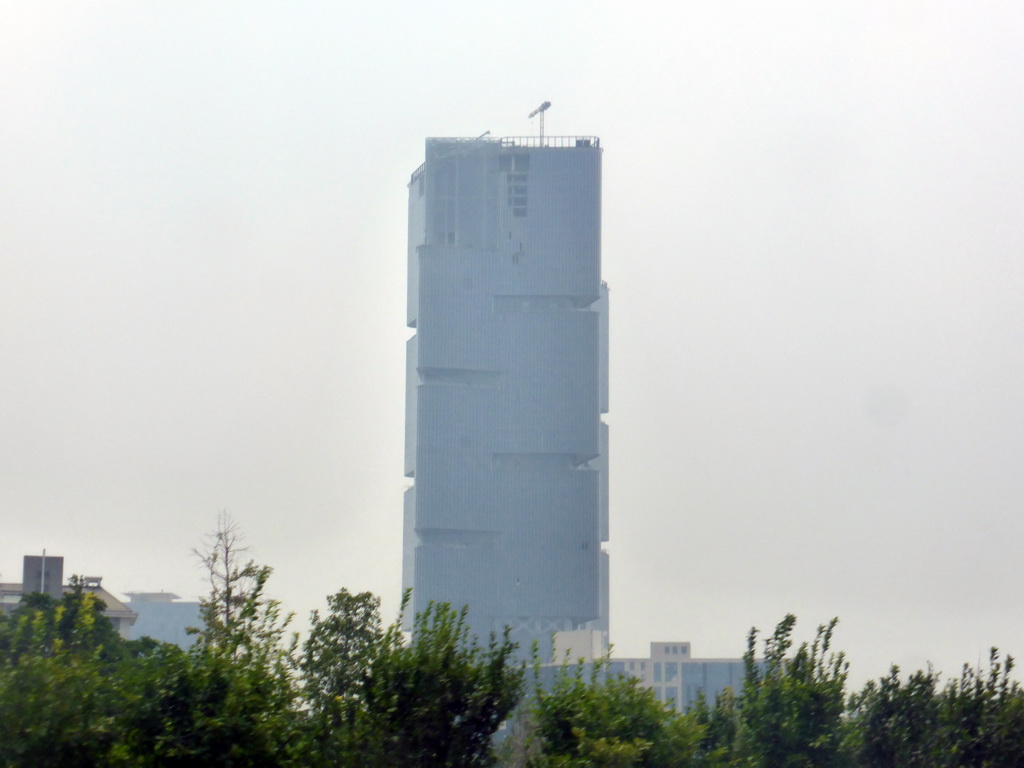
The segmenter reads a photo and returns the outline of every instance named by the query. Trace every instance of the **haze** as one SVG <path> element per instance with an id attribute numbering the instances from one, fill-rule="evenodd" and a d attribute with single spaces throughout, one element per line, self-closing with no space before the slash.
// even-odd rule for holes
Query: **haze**
<path id="1" fill-rule="evenodd" d="M 947 675 L 986 656 L 989 645 L 1024 654 L 1020 585 L 1024 440 L 1024 9 L 1018 2 L 935 2 L 487 3 L 372 2 L 0 3 L 0 574 L 17 581 L 23 553 L 61 554 L 69 573 L 101 574 L 109 589 L 201 594 L 205 584 L 189 553 L 226 508 L 245 529 L 255 558 L 276 568 L 271 590 L 302 618 L 339 587 L 378 592 L 393 615 L 400 592 L 407 181 L 429 136 L 534 135 L 539 127 L 525 115 L 549 98 L 546 133 L 598 135 L 604 148 L 604 274 L 611 287 L 611 472 L 612 640 L 621 655 L 643 655 L 650 640 L 691 640 L 696 656 L 739 656 L 751 624 L 768 631 L 787 611 L 799 615 L 801 637 L 838 614 L 837 645 L 849 653 L 858 680 L 932 662 Z"/>

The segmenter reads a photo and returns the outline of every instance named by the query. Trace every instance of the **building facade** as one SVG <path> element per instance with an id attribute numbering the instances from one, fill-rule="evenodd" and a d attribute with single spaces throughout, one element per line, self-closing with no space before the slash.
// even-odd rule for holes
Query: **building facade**
<path id="1" fill-rule="evenodd" d="M 195 643 L 197 636 L 192 630 L 198 630 L 204 627 L 200 603 L 193 601 L 181 601 L 178 595 L 168 592 L 128 592 L 129 601 L 128 606 L 138 617 L 131 634 L 132 638 L 148 637 L 163 642 L 175 644 L 185 650 Z"/>
<path id="2" fill-rule="evenodd" d="M 536 640 L 543 655 L 550 651 L 553 632 L 588 628 L 607 631 L 608 560 L 601 543 L 608 540 L 607 429 L 600 416 L 607 411 L 607 289 L 601 279 L 601 148 L 594 137 L 550 137 L 546 139 L 427 139 L 425 163 L 412 175 L 409 186 L 408 325 L 416 331 L 407 343 L 406 476 L 403 582 L 412 592 L 412 612 L 423 611 L 431 600 L 469 607 L 470 627 L 483 639 L 508 627 L 525 654 Z"/>
<path id="3" fill-rule="evenodd" d="M 42 593 L 58 600 L 77 587 L 64 584 L 64 560 L 62 556 L 47 556 L 44 552 L 43 556 L 24 556 L 22 581 L 18 583 L 0 583 L 0 609 L 9 612 L 14 610 L 20 605 L 22 597 L 27 594 Z M 128 638 L 138 617 L 136 613 L 102 586 L 102 576 L 79 576 L 77 588 L 92 594 L 104 604 L 102 615 L 110 620 L 115 630 L 124 638 Z"/>
<path id="4" fill-rule="evenodd" d="M 702 695 L 711 704 L 725 690 L 730 689 L 737 693 L 741 692 L 745 675 L 745 663 L 743 659 L 725 659 L 721 658 L 701 659 L 692 657 L 690 642 L 651 642 L 650 647 L 650 656 L 646 658 L 613 658 L 609 664 L 609 672 L 635 677 L 645 686 L 653 689 L 655 697 L 682 712 L 695 704 Z"/>

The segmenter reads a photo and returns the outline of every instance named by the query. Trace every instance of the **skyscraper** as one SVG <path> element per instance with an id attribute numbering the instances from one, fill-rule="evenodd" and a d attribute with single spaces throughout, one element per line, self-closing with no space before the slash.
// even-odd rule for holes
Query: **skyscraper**
<path id="1" fill-rule="evenodd" d="M 413 173 L 409 186 L 408 325 L 416 330 L 407 346 L 406 475 L 414 482 L 405 495 L 403 582 L 412 589 L 413 610 L 422 611 L 431 600 L 469 606 L 470 625 L 483 638 L 508 626 L 525 653 L 535 639 L 547 653 L 553 631 L 586 628 L 608 630 L 608 560 L 601 543 L 608 540 L 607 428 L 600 416 L 607 411 L 607 289 L 601 279 L 601 150 L 595 137 L 427 139 L 425 163 Z"/>

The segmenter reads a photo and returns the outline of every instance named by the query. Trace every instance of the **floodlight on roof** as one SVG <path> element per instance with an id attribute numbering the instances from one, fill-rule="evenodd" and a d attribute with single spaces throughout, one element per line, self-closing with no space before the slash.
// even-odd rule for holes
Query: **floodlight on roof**
<path id="1" fill-rule="evenodd" d="M 551 106 L 551 101 L 544 101 L 540 106 L 532 111 L 527 117 L 531 119 L 538 114 L 540 115 L 540 129 L 539 133 L 540 137 L 540 143 L 543 147 L 544 131 L 544 114 Z"/>

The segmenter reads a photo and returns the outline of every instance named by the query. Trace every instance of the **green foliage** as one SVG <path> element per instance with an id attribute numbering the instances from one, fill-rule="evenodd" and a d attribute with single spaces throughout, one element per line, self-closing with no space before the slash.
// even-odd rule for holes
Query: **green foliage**
<path id="1" fill-rule="evenodd" d="M 345 710 L 350 711 L 362 698 L 363 688 L 372 663 L 384 639 L 384 633 L 379 612 L 380 598 L 368 592 L 353 594 L 344 589 L 328 597 L 328 614 L 322 617 L 318 611 L 312 612 L 310 632 L 304 645 L 301 665 L 304 681 L 304 693 L 306 700 L 314 712 L 339 720 Z"/>
<path id="2" fill-rule="evenodd" d="M 941 701 L 936 689 L 937 677 L 931 670 L 914 672 L 905 682 L 901 680 L 898 667 L 894 666 L 889 675 L 875 682 L 869 682 L 861 692 L 851 697 L 849 712 L 855 726 L 852 730 L 853 747 L 856 751 L 859 764 L 879 768 L 929 768 L 938 764 L 936 737 L 938 730 Z"/>
<path id="3" fill-rule="evenodd" d="M 837 620 L 818 628 L 815 639 L 811 644 L 804 643 L 789 657 L 796 618 L 789 614 L 777 626 L 772 636 L 765 640 L 763 659 L 756 657 L 757 629 L 750 630 L 745 657 L 745 682 L 740 696 L 720 696 L 713 707 L 700 703 L 693 714 L 707 729 L 701 745 L 701 754 L 707 765 L 718 766 L 749 766 L 753 768 L 826 768 L 849 765 L 844 713 L 847 666 L 843 653 L 830 653 L 832 636 Z"/>
<path id="4" fill-rule="evenodd" d="M 197 548 L 192 551 L 206 569 L 211 591 L 200 603 L 203 627 L 199 634 L 200 642 L 207 645 L 220 646 L 239 652 L 249 641 L 252 630 L 257 629 L 259 602 L 253 599 L 254 594 L 262 591 L 271 572 L 269 567 L 257 565 L 252 559 L 244 560 L 243 555 L 248 551 L 238 524 L 226 512 L 219 514 L 217 528 L 207 536 L 207 546 L 202 549 Z"/>
<path id="5" fill-rule="evenodd" d="M 938 677 L 931 671 L 913 673 L 904 682 L 895 666 L 888 677 L 869 684 L 850 701 L 850 716 L 856 727 L 858 764 L 870 768 L 886 768 L 897 766 L 937 768 L 1000 768 L 1024 765 L 1024 691 L 1009 677 L 1014 667 L 1012 656 L 1002 662 L 996 649 L 991 649 L 988 671 L 964 666 L 959 679 L 951 681 L 940 691 Z"/>
<path id="6" fill-rule="evenodd" d="M 33 594 L 11 615 L 0 615 L 0 768 L 51 766 L 281 766 L 486 766 L 493 763 L 492 736 L 519 700 L 523 675 L 507 633 L 482 647 L 470 634 L 465 613 L 437 604 L 415 619 L 413 638 L 406 643 L 400 619 L 385 631 L 381 627 L 378 598 L 368 593 L 353 595 L 343 590 L 328 598 L 329 612 L 324 618 L 317 614 L 300 658 L 278 603 L 264 596 L 271 569 L 241 558 L 240 536 L 232 522 L 223 516 L 206 553 L 199 553 L 210 572 L 211 593 L 203 603 L 205 625 L 189 651 L 150 640 L 124 642 L 102 614 L 103 606 L 78 584 L 61 600 Z"/>
<path id="7" fill-rule="evenodd" d="M 221 765 L 230 766 L 292 766 L 293 748 L 300 730 L 302 716 L 297 688 L 293 678 L 293 644 L 285 645 L 285 633 L 291 616 L 282 617 L 277 602 L 262 597 L 270 568 L 257 568 L 254 585 L 226 620 L 200 632 L 198 642 L 187 652 L 169 644 L 140 659 L 131 671 L 130 705 L 121 719 L 122 739 L 119 754 L 135 766 L 162 766 Z"/>
<path id="8" fill-rule="evenodd" d="M 486 647 L 479 645 L 468 629 L 465 611 L 456 611 L 444 604 L 433 604 L 415 619 L 412 637 L 407 643 L 399 619 L 384 631 L 379 616 L 379 599 L 369 593 L 353 594 L 343 590 L 328 598 L 329 614 L 314 613 L 300 666 L 310 716 L 305 735 L 307 750 L 318 758 L 320 765 L 424 766 L 485 766 L 493 763 L 492 736 L 519 700 L 523 671 L 514 661 L 515 646 L 507 636 L 492 638 Z"/>
<path id="9" fill-rule="evenodd" d="M 297 732 L 300 717 L 295 691 L 277 666 L 238 660 L 216 649 L 199 645 L 186 652 L 174 646 L 166 646 L 136 666 L 130 704 L 120 721 L 121 739 L 120 754 L 133 766 L 182 766 L 205 765 L 244 766 L 291 765 L 290 745 Z"/>
<path id="10" fill-rule="evenodd" d="M 25 656 L 17 665 L 0 670 L 0 766 L 91 766 L 104 764 L 118 733 L 116 727 L 118 679 L 103 674 L 94 660 L 80 655 L 61 653 L 53 656 Z"/>
<path id="11" fill-rule="evenodd" d="M 713 705 L 709 705 L 703 693 L 690 711 L 690 715 L 703 730 L 697 752 L 699 765 L 709 768 L 721 768 L 738 764 L 735 757 L 741 727 L 740 704 L 731 688 L 719 693 Z"/>
<path id="12" fill-rule="evenodd" d="M 1010 655 L 1001 663 L 997 649 L 991 648 L 988 672 L 964 666 L 960 679 L 949 683 L 945 689 L 940 708 L 941 733 L 951 765 L 990 768 L 1005 768 L 1024 765 L 1024 693 L 1018 683 L 1009 678 L 1015 663 Z"/>
<path id="13" fill-rule="evenodd" d="M 84 590 L 81 579 L 73 576 L 70 581 L 71 589 L 59 599 L 40 593 L 31 593 L 24 595 L 18 607 L 0 623 L 0 663 L 14 663 L 24 654 L 51 656 L 61 651 L 84 650 L 98 653 L 102 661 L 114 661 L 125 654 L 124 642 L 107 619 L 101 615 L 106 606 L 93 594 Z"/>
<path id="14" fill-rule="evenodd" d="M 241 558 L 240 535 L 224 517 L 203 559 L 210 571 L 211 593 L 204 603 L 205 626 L 189 651 L 150 640 L 124 642 L 102 614 L 103 606 L 77 579 L 61 599 L 29 594 L 11 614 L 0 613 L 0 768 L 111 766 L 117 768 L 192 766 L 269 767 L 475 768 L 494 765 L 493 735 L 518 705 L 501 763 L 511 768 L 1017 768 L 1024 765 L 1024 691 L 1011 677 L 1015 662 L 992 649 L 987 668 L 964 667 L 959 678 L 942 685 L 932 669 L 902 677 L 897 668 L 845 701 L 847 667 L 843 654 L 831 652 L 835 620 L 818 628 L 814 641 L 793 648 L 794 617 L 787 616 L 764 643 L 762 657 L 757 657 L 757 630 L 749 632 L 743 689 L 719 693 L 713 705 L 701 700 L 690 713 L 679 715 L 633 678 L 608 675 L 604 664 L 559 667 L 549 687 L 538 685 L 529 702 L 520 703 L 524 674 L 507 631 L 483 646 L 471 635 L 464 610 L 437 603 L 415 618 L 411 640 L 401 631 L 401 619 L 383 629 L 377 596 L 341 590 L 328 598 L 327 614 L 313 613 L 310 633 L 300 652 L 277 602 L 264 596 L 271 569 Z"/>
<path id="15" fill-rule="evenodd" d="M 581 768 L 585 766 L 682 768 L 696 764 L 694 758 L 703 729 L 694 719 L 677 713 L 654 697 L 654 691 L 644 687 L 633 677 L 607 675 L 603 663 L 591 665 L 588 673 L 584 664 L 561 667 L 556 673 L 553 685 L 548 689 L 538 686 L 529 712 L 543 754 L 532 758 L 531 765 L 537 768 Z"/>
<path id="16" fill-rule="evenodd" d="M 480 646 L 468 627 L 465 608 L 458 612 L 446 604 L 433 603 L 415 618 L 411 641 L 404 643 L 400 618 L 384 634 L 364 682 L 360 732 L 364 754 L 372 756 L 373 765 L 465 768 L 493 765 L 492 737 L 520 700 L 524 668 L 513 660 L 516 646 L 509 638 L 508 629 L 500 639 L 492 636 L 487 646 Z"/>
<path id="17" fill-rule="evenodd" d="M 786 656 L 792 646 L 792 633 L 796 619 L 790 614 L 777 626 L 772 637 L 765 641 L 763 666 L 755 658 L 757 630 L 751 630 L 745 656 L 746 676 L 741 706 L 740 749 L 753 765 L 765 768 L 826 768 L 845 764 L 842 716 L 845 704 L 845 684 L 848 666 L 842 653 L 828 654 L 837 619 L 819 627 L 812 645 L 803 642 L 791 659 Z"/>
<path id="18" fill-rule="evenodd" d="M 117 738 L 116 721 L 120 705 L 121 678 L 116 673 L 116 661 L 124 655 L 123 642 L 102 613 L 103 605 L 76 580 L 74 588 L 58 600 L 42 594 L 27 595 L 20 606 L 0 624 L 0 766 L 91 766 L 105 763 Z"/>

